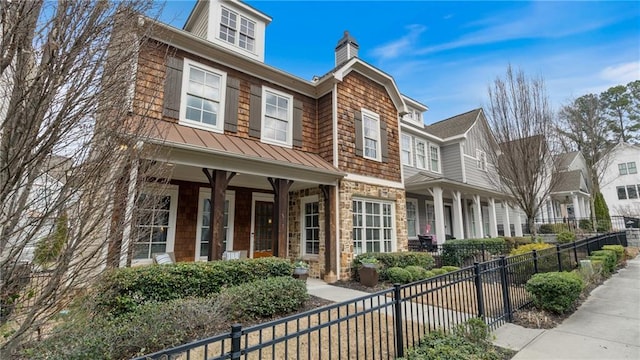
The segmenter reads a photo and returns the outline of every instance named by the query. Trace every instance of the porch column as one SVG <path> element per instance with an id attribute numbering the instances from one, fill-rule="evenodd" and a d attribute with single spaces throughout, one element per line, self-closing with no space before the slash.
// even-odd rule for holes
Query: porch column
<path id="1" fill-rule="evenodd" d="M 514 209 L 515 213 L 514 222 L 515 237 L 521 237 L 523 236 L 521 218 L 520 210 L 518 209 Z"/>
<path id="2" fill-rule="evenodd" d="M 579 203 L 578 197 L 576 194 L 572 194 L 572 199 L 574 210 L 574 215 L 576 219 L 579 219 L 582 215 Z"/>
<path id="3" fill-rule="evenodd" d="M 335 193 L 335 186 L 327 185 L 319 185 L 323 195 L 324 205 L 324 234 L 325 250 L 324 252 L 325 262 L 324 281 L 331 284 L 337 280 L 337 250 L 335 238 L 332 229 L 332 222 L 335 217 L 335 210 L 332 205 L 333 193 Z"/>
<path id="4" fill-rule="evenodd" d="M 460 191 L 453 191 L 453 235 L 456 239 L 460 239 L 464 238 L 463 217 L 461 199 L 461 195 Z"/>
<path id="5" fill-rule="evenodd" d="M 471 224 L 472 222 L 469 215 L 469 205 L 466 200 L 462 201 L 463 213 L 464 220 L 463 228 L 465 231 L 463 238 L 468 238 L 472 237 L 473 229 L 471 228 Z"/>
<path id="6" fill-rule="evenodd" d="M 494 238 L 498 236 L 497 223 L 496 211 L 495 206 L 495 199 L 493 198 L 489 198 L 489 233 L 490 237 Z"/>
<path id="7" fill-rule="evenodd" d="M 139 165 L 138 161 L 133 161 L 130 169 L 128 182 L 126 206 L 124 216 L 124 227 L 119 252 L 118 267 L 125 267 L 131 264 L 129 256 L 133 225 L 133 214 L 135 205 L 137 181 Z M 117 247 L 114 249 L 109 249 L 114 251 L 113 252 L 109 251 L 110 256 L 117 254 Z"/>
<path id="8" fill-rule="evenodd" d="M 235 172 L 227 173 L 227 171 L 221 170 L 212 170 L 204 168 L 202 170 L 209 181 L 211 189 L 211 196 L 210 198 L 211 208 L 209 240 L 209 247 L 207 257 L 207 261 L 218 260 L 222 258 L 222 243 L 225 235 L 224 226 L 224 208 L 226 188 L 231 180 L 236 174 Z"/>
<path id="9" fill-rule="evenodd" d="M 484 232 L 482 220 L 482 209 L 479 195 L 473 195 L 474 207 L 474 218 L 476 233 L 476 238 L 480 238 L 484 237 Z"/>
<path id="10" fill-rule="evenodd" d="M 442 188 L 436 186 L 432 190 L 433 195 L 434 199 L 435 221 L 435 232 L 438 245 L 445 242 L 446 237 L 445 233 L 444 218 L 443 192 Z"/>
<path id="11" fill-rule="evenodd" d="M 287 215 L 288 205 L 288 193 L 293 181 L 284 179 L 268 177 L 268 180 L 272 186 L 275 194 L 274 211 L 273 234 L 275 239 L 273 249 L 274 254 L 278 257 L 285 258 L 287 257 L 288 243 L 288 219 Z"/>
<path id="12" fill-rule="evenodd" d="M 502 200 L 502 204 L 504 209 L 503 222 L 504 236 L 509 237 L 511 237 L 510 224 L 509 209 L 509 205 L 507 202 L 503 201 Z"/>

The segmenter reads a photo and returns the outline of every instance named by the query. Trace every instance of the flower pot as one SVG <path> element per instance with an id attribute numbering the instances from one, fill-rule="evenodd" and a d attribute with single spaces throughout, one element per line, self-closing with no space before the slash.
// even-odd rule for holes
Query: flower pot
<path id="1" fill-rule="evenodd" d="M 304 268 L 294 268 L 293 275 L 294 278 L 305 281 L 308 277 L 308 269 Z"/>
<path id="2" fill-rule="evenodd" d="M 363 265 L 359 270 L 360 283 L 368 287 L 375 287 L 378 283 L 378 274 L 377 269 L 374 264 L 367 264 L 370 265 L 374 265 L 371 267 L 367 267 Z"/>

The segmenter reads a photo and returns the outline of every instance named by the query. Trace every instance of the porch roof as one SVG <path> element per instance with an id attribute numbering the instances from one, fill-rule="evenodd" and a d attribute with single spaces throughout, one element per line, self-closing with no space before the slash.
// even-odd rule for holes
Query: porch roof
<path id="1" fill-rule="evenodd" d="M 313 153 L 264 143 L 254 140 L 212 132 L 170 122 L 154 120 L 151 124 L 151 130 L 147 142 L 171 148 L 170 161 L 193 166 L 217 169 L 262 176 L 284 177 L 289 179 L 328 184 L 345 176 L 345 174 L 318 155 Z"/>
<path id="2" fill-rule="evenodd" d="M 508 194 L 495 190 L 472 185 L 444 177 L 445 176 L 435 176 L 423 171 L 421 171 L 408 178 L 404 182 L 406 191 L 411 192 L 415 192 L 424 191 L 438 185 L 443 188 L 457 190 L 469 194 L 477 194 L 489 197 L 493 197 L 499 199 L 506 199 L 510 197 Z"/>

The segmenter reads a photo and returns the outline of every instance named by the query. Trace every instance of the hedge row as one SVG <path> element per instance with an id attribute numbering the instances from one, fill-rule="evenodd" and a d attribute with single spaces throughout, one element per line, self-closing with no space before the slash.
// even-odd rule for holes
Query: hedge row
<path id="1" fill-rule="evenodd" d="M 395 252 L 391 253 L 368 253 L 357 255 L 353 262 L 352 271 L 352 278 L 358 280 L 359 280 L 358 270 L 361 266 L 360 259 L 365 258 L 376 258 L 378 261 L 378 269 L 380 280 L 383 281 L 388 279 L 387 274 L 387 269 L 395 267 L 405 268 L 408 266 L 418 266 L 427 269 L 431 269 L 435 264 L 435 260 L 429 253 L 421 252 Z"/>
<path id="2" fill-rule="evenodd" d="M 463 266 L 467 262 L 472 259 L 475 261 L 481 261 L 483 250 L 492 255 L 507 254 L 511 247 L 504 238 L 487 238 L 485 239 L 466 239 L 448 240 L 443 245 L 442 262 L 444 265 L 457 266 Z"/>
<path id="3" fill-rule="evenodd" d="M 96 294 L 96 312 L 103 313 L 109 313 L 116 316 L 135 310 L 140 305 L 151 302 L 159 302 L 188 297 L 205 297 L 219 292 L 223 287 L 238 285 L 265 278 L 281 276 L 290 276 L 292 272 L 292 266 L 289 260 L 273 257 L 266 258 L 208 262 L 198 262 L 148 266 L 116 269 L 105 274 L 98 283 Z"/>

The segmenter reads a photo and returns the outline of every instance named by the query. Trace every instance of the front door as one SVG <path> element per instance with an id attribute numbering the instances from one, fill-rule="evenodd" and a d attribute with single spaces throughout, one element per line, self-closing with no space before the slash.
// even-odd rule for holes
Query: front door
<path id="1" fill-rule="evenodd" d="M 452 219 L 451 217 L 452 209 L 450 205 L 444 205 L 444 219 L 445 231 L 445 235 L 452 236 Z"/>
<path id="2" fill-rule="evenodd" d="M 254 195 L 252 218 L 252 258 L 273 256 L 273 212 L 273 196 Z"/>

